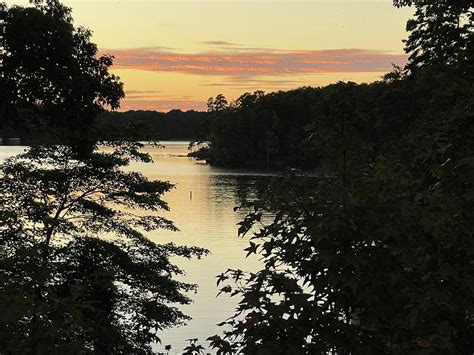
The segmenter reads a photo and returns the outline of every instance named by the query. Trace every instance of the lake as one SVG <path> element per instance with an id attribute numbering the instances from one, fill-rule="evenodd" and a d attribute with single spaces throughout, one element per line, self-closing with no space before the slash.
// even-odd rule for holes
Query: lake
<path id="1" fill-rule="evenodd" d="M 238 300 L 222 296 L 216 298 L 218 291 L 216 284 L 216 276 L 229 268 L 238 268 L 248 271 L 256 271 L 260 264 L 256 258 L 246 259 L 244 250 L 248 245 L 248 239 L 237 238 L 237 224 L 246 214 L 242 211 L 234 212 L 233 208 L 239 204 L 239 195 L 246 192 L 251 192 L 254 186 L 269 179 L 272 174 L 264 171 L 253 171 L 212 167 L 187 156 L 188 142 L 160 142 L 165 148 L 147 147 L 146 151 L 150 153 L 154 160 L 153 164 L 132 163 L 129 169 L 141 172 L 151 179 L 167 180 L 177 186 L 163 197 L 168 202 L 171 211 L 160 214 L 175 222 L 180 232 L 157 231 L 148 235 L 156 243 L 166 243 L 171 241 L 179 245 L 199 246 L 210 250 L 211 254 L 200 260 L 189 260 L 175 259 L 174 262 L 187 272 L 183 280 L 200 285 L 197 294 L 190 295 L 194 302 L 190 305 L 181 307 L 185 314 L 193 318 L 186 326 L 165 331 L 160 334 L 163 343 L 154 346 L 155 352 L 164 352 L 165 345 L 169 344 L 173 346 L 172 354 L 181 353 L 189 338 L 198 338 L 203 346 L 207 347 L 206 337 L 221 333 L 221 328 L 216 325 L 231 316 Z M 9 156 L 22 152 L 25 147 L 0 146 L 0 162 Z"/>

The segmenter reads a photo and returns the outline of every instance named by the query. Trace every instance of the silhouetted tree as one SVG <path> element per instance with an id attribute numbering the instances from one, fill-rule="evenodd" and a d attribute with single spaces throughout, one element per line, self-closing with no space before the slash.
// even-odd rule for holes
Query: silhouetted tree
<path id="1" fill-rule="evenodd" d="M 224 95 L 222 94 L 218 94 L 215 99 L 211 97 L 211 98 L 208 99 L 207 104 L 208 112 L 216 112 L 223 111 L 228 106 L 228 102 Z"/>
<path id="2" fill-rule="evenodd" d="M 409 68 L 413 69 L 428 65 L 454 66 L 466 61 L 466 52 L 469 45 L 472 45 L 474 24 L 474 5 L 471 0 L 425 1 L 396 1 L 393 3 L 398 7 L 415 5 L 416 10 L 414 18 L 409 20 L 407 24 L 407 29 L 409 36 L 405 42 L 406 46 L 406 51 L 410 56 Z"/>
<path id="3" fill-rule="evenodd" d="M 474 158 L 472 42 L 472 25 L 463 21 L 461 12 L 471 14 L 471 2 L 440 1 L 436 2 L 416 2 L 417 14 L 409 23 L 411 33 L 406 49 L 411 56 L 407 68 L 390 73 L 384 81 L 368 85 L 341 83 L 320 89 L 311 104 L 314 118 L 307 127 L 305 147 L 317 155 L 323 175 L 315 178 L 292 175 L 275 180 L 254 202 L 242 204 L 251 211 L 240 224 L 239 235 L 252 234 L 247 253 L 260 256 L 265 266 L 259 271 L 247 274 L 239 270 L 229 270 L 218 277 L 222 292 L 241 299 L 233 317 L 222 323 L 231 329 L 225 333 L 227 342 L 237 343 L 243 353 L 369 354 L 400 353 L 437 353 L 468 354 L 472 353 L 474 328 L 473 268 L 474 248 L 471 221 L 474 217 Z"/>
<path id="4" fill-rule="evenodd" d="M 203 255 L 205 251 L 198 248 L 178 247 L 172 244 L 160 245 L 154 243 L 143 233 L 161 229 L 175 230 L 173 223 L 157 215 L 158 210 L 167 210 L 168 206 L 160 197 L 173 186 L 167 182 L 150 181 L 139 173 L 122 171 L 132 158 L 146 163 L 150 157 L 138 152 L 139 144 L 119 144 L 111 153 L 94 151 L 87 160 L 78 160 L 73 150 L 67 146 L 36 147 L 21 155 L 8 160 L 1 166 L 0 181 L 2 188 L 0 195 L 2 223 L 0 227 L 1 254 L 0 293 L 1 308 L 9 311 L 0 313 L 0 343 L 4 352 L 18 351 L 37 353 L 72 353 L 90 352 L 113 353 L 150 353 L 150 344 L 159 340 L 158 331 L 182 323 L 188 318 L 176 308 L 175 304 L 186 304 L 191 302 L 184 292 L 194 290 L 196 286 L 174 280 L 174 276 L 183 272 L 169 261 L 172 256 L 190 257 Z"/>
<path id="5" fill-rule="evenodd" d="M 173 257 L 200 257 L 206 252 L 199 248 L 178 247 L 172 244 L 159 245 L 151 241 L 146 233 L 161 229 L 175 230 L 173 223 L 159 216 L 159 211 L 169 209 L 161 196 L 173 187 L 169 182 L 149 180 L 139 173 L 124 171 L 130 161 L 151 162 L 150 156 L 139 151 L 143 147 L 123 134 L 106 134 L 110 140 L 106 151 L 100 150 L 94 126 L 97 115 L 106 107 L 117 108 L 123 95 L 122 83 L 108 71 L 113 59 L 108 56 L 97 57 L 97 47 L 90 40 L 91 31 L 73 26 L 70 9 L 55 0 L 42 1 L 37 1 L 34 7 L 2 7 L 0 14 L 6 25 L 5 79 L 0 87 L 3 93 L 2 124 L 7 119 L 23 126 L 33 125 L 50 131 L 54 141 L 62 144 L 31 147 L 23 154 L 9 159 L 0 166 L 0 345 L 2 353 L 23 353 L 44 354 L 85 353 L 150 354 L 152 342 L 159 341 L 159 331 L 183 323 L 188 318 L 175 306 L 191 302 L 186 293 L 195 289 L 196 285 L 180 282 L 174 278 L 183 272 L 169 261 Z"/>
<path id="6" fill-rule="evenodd" d="M 63 142 L 93 146 L 88 142 L 82 140 L 91 140 L 90 132 L 86 132 L 95 117 L 107 107 L 114 109 L 118 108 L 120 100 L 124 96 L 123 85 L 115 75 L 108 73 L 114 59 L 109 55 L 97 56 L 97 46 L 90 41 L 91 31 L 82 27 L 74 28 L 71 9 L 55 0 L 37 3 L 34 7 L 25 7 L 15 6 L 1 9 L 0 16 L 5 22 L 4 89 L 7 94 L 3 99 L 7 108 L 1 120 L 8 120 L 27 128 L 42 128 L 51 134 L 55 139 Z"/>

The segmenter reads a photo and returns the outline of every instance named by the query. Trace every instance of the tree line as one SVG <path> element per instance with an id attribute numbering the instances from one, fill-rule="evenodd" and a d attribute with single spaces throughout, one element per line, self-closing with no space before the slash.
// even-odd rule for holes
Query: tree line
<path id="1" fill-rule="evenodd" d="M 142 174 L 124 169 L 132 161 L 151 162 L 150 156 L 142 151 L 134 125 L 104 132 L 98 129 L 98 117 L 108 109 L 117 109 L 124 94 L 122 81 L 109 72 L 114 57 L 107 55 L 99 56 L 88 29 L 74 26 L 70 9 L 57 0 L 44 0 L 25 7 L 0 5 L 0 14 L 4 27 L 3 74 L 0 79 L 0 124 L 22 130 L 41 133 L 43 144 L 30 147 L 24 153 L 6 160 L 0 167 L 0 353 L 5 354 L 151 354 L 152 344 L 158 342 L 160 330 L 183 324 L 189 319 L 177 306 L 191 303 L 188 293 L 195 290 L 197 285 L 179 281 L 176 276 L 184 272 L 170 260 L 177 257 L 199 258 L 208 252 L 200 248 L 177 246 L 171 243 L 161 245 L 151 242 L 146 233 L 158 229 L 177 230 L 172 222 L 158 215 L 169 208 L 161 196 L 174 187 L 170 182 L 149 180 Z M 98 148 L 105 143 L 107 152 Z"/>
<path id="2" fill-rule="evenodd" d="M 207 119 L 207 113 L 193 110 L 183 111 L 176 109 L 168 112 L 146 111 L 139 110 L 122 112 L 104 112 L 98 119 L 98 130 L 119 130 L 123 127 L 134 125 L 141 125 L 142 129 L 139 139 L 158 140 L 196 140 L 201 135 L 201 131 Z"/>
<path id="3" fill-rule="evenodd" d="M 375 156 L 388 147 L 399 142 L 401 136 L 408 134 L 411 130 L 410 123 L 428 110 L 434 110 L 437 103 L 431 105 L 429 101 L 438 83 L 428 81 L 434 79 L 439 80 L 442 74 L 436 75 L 428 71 L 441 70 L 444 75 L 450 75 L 444 68 L 452 68 L 463 63 L 466 77 L 456 76 L 466 84 L 470 73 L 472 18 L 470 1 L 448 2 L 435 1 L 431 4 L 416 4 L 415 17 L 407 22 L 409 38 L 405 41 L 409 62 L 405 68 L 396 68 L 378 81 L 370 84 L 340 83 L 318 88 L 304 87 L 295 90 L 267 93 L 260 91 L 245 93 L 231 103 L 221 94 L 208 100 L 209 117 L 199 141 L 206 143 L 197 155 L 214 164 L 228 165 L 314 168 L 319 167 L 322 151 L 314 151 L 310 141 L 314 139 L 314 131 L 321 125 L 330 126 L 333 119 L 335 127 L 342 116 L 357 130 L 354 134 L 362 137 L 366 146 L 372 145 L 372 155 Z M 398 7 L 412 5 L 412 1 L 395 1 L 394 5 Z M 444 84 L 457 82 L 454 78 L 444 78 Z M 418 73 L 420 68 L 426 68 L 416 76 L 407 73 Z M 329 132 L 328 139 L 332 139 L 335 132 Z"/>
<path id="4" fill-rule="evenodd" d="M 164 140 L 178 140 L 193 141 L 197 139 L 202 135 L 201 131 L 207 120 L 207 113 L 193 110 L 188 111 L 174 110 L 167 112 L 137 110 L 121 112 L 113 111 L 107 111 L 100 114 L 94 122 L 94 128 L 97 133 L 97 138 L 104 140 L 108 138 L 108 132 L 129 131 L 133 127 L 134 134 L 133 138 L 144 141 L 149 140 L 153 141 Z M 0 138 L 20 138 L 21 145 L 37 145 L 52 141 L 52 137 L 46 132 L 40 128 L 34 126 L 26 127 L 19 127 L 9 123 L 4 123 L 3 128 L 0 128 Z"/>
<path id="5" fill-rule="evenodd" d="M 216 277 L 222 293 L 240 299 L 234 314 L 222 323 L 223 333 L 207 339 L 218 353 L 275 354 L 378 354 L 435 353 L 471 354 L 474 347 L 474 247 L 472 221 L 474 217 L 474 134 L 473 2 L 468 0 L 421 2 L 395 0 L 394 6 L 415 6 L 415 15 L 407 24 L 409 36 L 404 45 L 410 60 L 405 67 L 397 68 L 373 84 L 338 83 L 322 88 L 305 88 L 279 93 L 248 92 L 230 105 L 222 94 L 210 100 L 197 142 L 206 144 L 204 153 L 211 162 L 222 164 L 264 164 L 269 166 L 312 167 L 319 172 L 317 177 L 291 172 L 276 178 L 251 201 L 243 201 L 240 207 L 249 213 L 239 224 L 239 236 L 249 236 L 248 254 L 258 254 L 264 267 L 249 274 L 231 269 Z M 150 163 L 150 157 L 141 151 L 135 123 L 106 133 L 97 131 L 97 121 L 106 108 L 117 109 L 124 94 L 122 82 L 108 71 L 114 62 L 111 56 L 98 56 L 89 30 L 73 26 L 71 10 L 56 0 L 45 0 L 28 7 L 1 5 L 0 14 L 5 26 L 4 74 L 0 79 L 0 124 L 43 131 L 47 141 L 0 165 L 0 351 L 6 353 L 60 354 L 67 353 L 149 354 L 162 329 L 183 324 L 188 318 L 178 307 L 191 301 L 187 294 L 198 286 L 175 279 L 184 272 L 171 262 L 173 257 L 201 258 L 207 250 L 151 242 L 145 233 L 159 229 L 175 230 L 174 224 L 158 215 L 168 208 L 161 196 L 174 187 L 169 182 L 148 180 L 144 175 L 124 169 L 133 159 Z M 194 338 L 186 351 L 192 354 L 204 349 Z M 103 139 L 111 149 L 106 152 L 97 149 Z"/>
<path id="6" fill-rule="evenodd" d="M 260 161 L 270 152 L 276 160 L 293 156 L 288 165 L 299 165 L 298 149 L 309 155 L 320 173 L 318 179 L 290 174 L 276 179 L 260 193 L 259 199 L 241 205 L 249 213 L 239 226 L 239 235 L 250 237 L 247 252 L 262 258 L 265 267 L 251 274 L 231 269 L 217 277 L 222 292 L 240 300 L 233 316 L 223 322 L 223 334 L 211 338 L 213 345 L 224 353 L 239 350 L 249 354 L 471 354 L 474 347 L 474 245 L 472 221 L 474 217 L 474 66 L 473 1 L 444 1 L 422 2 L 396 1 L 395 6 L 415 6 L 415 15 L 407 24 L 409 36 L 404 45 L 410 60 L 405 67 L 395 69 L 380 81 L 371 84 L 339 83 L 322 88 L 303 88 L 286 93 L 264 94 L 246 94 L 235 103 L 220 110 L 211 126 L 209 152 L 218 159 L 244 162 L 258 152 Z M 227 139 L 238 128 L 247 133 L 239 136 L 246 143 L 238 149 L 227 146 Z M 274 149 L 266 138 L 276 136 Z M 259 126 L 261 117 L 267 122 Z"/>

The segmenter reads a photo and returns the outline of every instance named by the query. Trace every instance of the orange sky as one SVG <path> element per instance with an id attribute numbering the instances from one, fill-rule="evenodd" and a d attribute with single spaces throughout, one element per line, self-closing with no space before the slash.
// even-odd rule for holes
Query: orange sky
<path id="1" fill-rule="evenodd" d="M 119 75 L 124 83 L 127 95 L 121 109 L 151 109 L 167 111 L 174 108 L 186 109 L 204 109 L 207 98 L 222 93 L 233 100 L 244 92 L 257 90 L 272 91 L 307 86 L 319 86 L 342 80 L 361 82 L 374 81 L 391 68 L 392 63 L 403 64 L 405 60 L 401 39 L 406 37 L 405 24 L 412 10 L 392 8 L 391 0 L 278 0 L 186 0 L 119 0 L 64 0 L 72 8 L 76 24 L 94 30 L 94 39 L 102 52 L 115 55 L 116 59 L 113 72 Z M 9 0 L 8 4 L 26 4 L 26 0 L 19 1 Z"/>

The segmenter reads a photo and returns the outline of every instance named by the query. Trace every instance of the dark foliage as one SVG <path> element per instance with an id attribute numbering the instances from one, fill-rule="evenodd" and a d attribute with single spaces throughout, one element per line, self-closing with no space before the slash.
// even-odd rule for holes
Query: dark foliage
<path id="1" fill-rule="evenodd" d="M 235 314 L 221 325 L 228 326 L 223 336 L 208 337 L 212 347 L 222 354 L 238 351 L 251 354 L 432 354 L 471 354 L 474 347 L 474 244 L 472 224 L 474 217 L 474 123 L 473 12 L 472 0 L 416 2 L 395 0 L 395 6 L 415 5 L 415 17 L 408 22 L 409 37 L 405 45 L 411 61 L 374 84 L 339 83 L 323 88 L 302 88 L 284 93 L 246 93 L 230 105 L 222 95 L 210 99 L 199 141 L 209 141 L 206 152 L 211 163 L 317 167 L 318 177 L 302 177 L 300 173 L 278 178 L 253 201 L 241 205 L 250 211 L 239 227 L 239 235 L 253 234 L 247 252 L 260 256 L 265 267 L 251 274 L 232 269 L 218 276 L 221 292 L 241 298 Z M 17 122 L 36 122 L 52 127 L 69 145 L 34 148 L 1 166 L 0 217 L 0 342 L 3 352 L 60 353 L 150 353 L 150 343 L 158 340 L 157 331 L 186 321 L 186 317 L 173 305 L 189 303 L 186 293 L 196 286 L 174 280 L 182 271 L 169 262 L 172 256 L 199 257 L 206 252 L 200 249 L 154 244 L 145 233 L 161 228 L 174 229 L 173 224 L 155 213 L 168 207 L 160 198 L 172 185 L 148 180 L 140 174 L 123 171 L 131 159 L 149 161 L 136 143 L 114 143 L 110 152 L 98 151 L 95 132 L 84 131 L 106 104 L 115 109 L 123 94 L 120 82 L 108 73 L 111 57 L 95 58 L 96 49 L 87 30 L 73 28 L 69 10 L 53 0 L 32 8 L 1 9 L 1 15 L 8 22 L 7 74 L 0 86 L 3 94 L 0 112 Z M 90 149 L 78 155 L 78 137 L 84 132 Z M 186 352 L 199 354 L 204 348 L 192 338 Z M 29 37 L 17 31 L 28 24 L 38 32 Z M 140 114 L 153 125 L 156 114 Z M 69 75 L 77 79 L 73 85 L 63 83 Z M 30 56 L 40 57 L 39 65 Z"/>
<path id="2" fill-rule="evenodd" d="M 312 117 L 306 127 L 303 145 L 317 157 L 321 174 L 317 178 L 290 176 L 277 179 L 261 195 L 259 200 L 241 206 L 251 210 L 240 226 L 239 234 L 253 234 L 247 252 L 262 257 L 264 268 L 248 275 L 239 270 L 230 270 L 218 277 L 222 292 L 241 298 L 234 317 L 222 323 L 231 329 L 225 332 L 226 340 L 238 346 L 246 354 L 324 354 L 329 353 L 354 354 L 471 354 L 474 347 L 474 244 L 472 222 L 474 218 L 474 95 L 472 61 L 472 2 L 417 2 L 415 18 L 409 22 L 410 37 L 406 46 L 411 59 L 406 68 L 387 74 L 384 81 L 368 85 L 341 83 L 313 91 L 318 95 L 311 103 Z"/>
<path id="3" fill-rule="evenodd" d="M 3 79 L 1 83 L 0 90 L 5 92 L 0 105 L 1 121 L 3 126 L 7 125 L 28 130 L 38 130 L 43 134 L 63 143 L 92 144 L 82 140 L 93 140 L 88 131 L 95 117 L 107 107 L 114 109 L 118 108 L 120 100 L 124 96 L 123 85 L 116 76 L 110 74 L 108 70 L 114 59 L 110 56 L 97 56 L 97 46 L 91 42 L 91 31 L 83 27 L 74 28 L 71 9 L 54 0 L 31 7 L 15 6 L 1 9 L 0 16 L 4 21 L 5 32 L 3 66 Z"/>
<path id="4" fill-rule="evenodd" d="M 154 243 L 143 233 L 160 229 L 175 229 L 173 223 L 159 216 L 156 212 L 169 209 L 160 196 L 173 187 L 168 182 L 150 181 L 139 173 L 122 171 L 131 158 L 147 162 L 148 156 L 138 153 L 139 144 L 120 144 L 110 153 L 96 151 L 86 160 L 77 160 L 72 148 L 55 146 L 31 148 L 27 153 L 8 160 L 1 168 L 1 215 L 0 301 L 5 312 L 0 313 L 0 342 L 2 351 L 13 352 L 17 349 L 34 353 L 79 353 L 83 352 L 116 353 L 150 353 L 150 344 L 159 340 L 157 331 L 183 323 L 187 318 L 174 306 L 191 302 L 185 293 L 195 289 L 195 285 L 179 282 L 173 278 L 183 272 L 169 261 L 172 256 L 190 257 L 203 255 L 205 251 L 198 248 L 178 247 L 172 244 L 160 245 Z"/>
<path id="5" fill-rule="evenodd" d="M 198 140 L 203 133 L 202 132 L 205 126 L 208 114 L 204 112 L 192 111 L 172 110 L 166 113 L 154 111 L 138 111 L 116 112 L 107 112 L 101 115 L 97 121 L 98 130 L 101 132 L 109 130 L 116 130 L 122 127 L 134 124 L 142 124 L 144 129 L 142 133 L 138 135 L 137 139 L 158 140 Z"/>
<path id="6" fill-rule="evenodd" d="M 151 344 L 159 340 L 159 331 L 182 324 L 188 319 L 177 307 L 189 303 L 188 292 L 196 290 L 196 285 L 177 281 L 176 276 L 184 273 L 170 261 L 176 257 L 200 257 L 207 252 L 199 248 L 177 246 L 173 244 L 160 245 L 150 241 L 148 233 L 161 229 L 176 230 L 172 222 L 160 216 L 160 211 L 169 210 L 161 196 L 173 187 L 169 182 L 148 180 L 144 175 L 126 170 L 130 161 L 151 162 L 151 158 L 140 151 L 142 145 L 133 142 L 134 131 L 127 130 L 99 135 L 95 128 L 97 117 L 106 107 L 117 108 L 123 95 L 122 83 L 108 71 L 113 59 L 109 56 L 97 57 L 97 46 L 90 42 L 91 31 L 74 27 L 69 9 L 56 0 L 36 1 L 33 7 L 1 7 L 1 18 L 5 21 L 6 35 L 3 79 L 0 83 L 1 99 L 0 106 L 1 124 L 19 129 L 36 129 L 48 144 L 29 148 L 25 153 L 9 159 L 0 166 L 0 319 L 0 352 L 7 354 L 25 353 L 38 354 L 151 354 Z M 98 138 L 108 139 L 108 143 L 99 145 Z"/>
<path id="7" fill-rule="evenodd" d="M 260 91 L 253 93 L 247 93 L 238 98 L 235 103 L 229 106 L 223 98 L 210 99 L 209 144 L 209 161 L 214 164 L 255 165 L 282 165 L 291 164 L 303 166 L 314 162 L 306 157 L 306 152 L 300 144 L 306 135 L 303 127 L 311 121 L 311 102 L 317 101 L 319 90 L 310 88 L 303 88 L 297 90 L 266 94 Z"/>
<path id="8" fill-rule="evenodd" d="M 264 92 L 247 93 L 241 96 L 234 105 L 217 112 L 210 112 L 209 160 L 213 163 L 220 164 L 262 165 L 282 167 L 290 166 L 295 167 L 312 168 L 320 166 L 320 156 L 326 154 L 325 142 L 335 139 L 339 136 L 345 136 L 344 141 L 339 141 L 341 150 L 348 149 L 346 142 L 354 147 L 360 143 L 347 140 L 352 130 L 359 130 L 362 139 L 369 141 L 370 147 L 359 146 L 359 149 L 370 149 L 372 155 L 376 155 L 384 143 L 403 133 L 407 129 L 408 119 L 413 108 L 413 99 L 406 90 L 404 82 L 386 80 L 370 84 L 340 83 L 321 88 L 302 88 L 290 91 L 265 94 Z M 320 130 L 316 133 L 310 128 L 316 124 L 320 125 Z M 309 140 L 318 141 L 318 146 L 307 144 Z M 321 139 L 315 140 L 315 133 Z"/>

